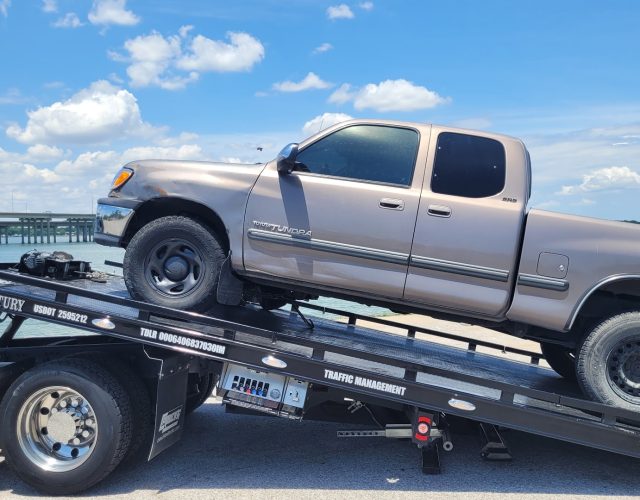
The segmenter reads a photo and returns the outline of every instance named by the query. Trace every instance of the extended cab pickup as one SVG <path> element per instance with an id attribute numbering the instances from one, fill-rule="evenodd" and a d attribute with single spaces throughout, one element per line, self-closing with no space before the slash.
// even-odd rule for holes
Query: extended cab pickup
<path id="1" fill-rule="evenodd" d="M 526 208 L 531 190 L 531 169 L 528 151 L 520 140 L 502 135 L 425 124 L 374 120 L 354 120 L 335 125 L 301 142 L 285 147 L 277 159 L 265 164 L 241 165 L 184 161 L 135 161 L 120 169 L 108 197 L 98 201 L 96 242 L 126 248 L 123 273 L 132 297 L 163 305 L 204 312 L 215 303 L 238 304 L 244 301 L 260 302 L 266 309 L 277 308 L 290 299 L 326 295 L 473 323 L 540 342 L 548 363 L 563 377 L 577 378 L 588 397 L 640 411 L 640 226 Z"/>

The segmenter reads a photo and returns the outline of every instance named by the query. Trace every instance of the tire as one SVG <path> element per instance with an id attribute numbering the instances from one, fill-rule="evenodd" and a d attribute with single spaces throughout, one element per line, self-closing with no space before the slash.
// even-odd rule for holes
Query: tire
<path id="1" fill-rule="evenodd" d="M 123 263 L 123 269 L 125 282 L 131 296 L 136 299 L 167 307 L 204 313 L 216 304 L 216 294 L 220 271 L 225 258 L 223 248 L 218 236 L 209 228 L 190 218 L 182 216 L 166 216 L 150 222 L 138 231 L 128 244 Z"/>
<path id="2" fill-rule="evenodd" d="M 540 343 L 542 353 L 545 359 L 554 371 L 566 379 L 575 381 L 577 379 L 576 370 L 576 360 L 573 351 L 565 347 L 549 343 Z"/>
<path id="3" fill-rule="evenodd" d="M 151 397 L 148 389 L 140 376 L 126 364 L 110 357 L 103 365 L 118 381 L 122 385 L 130 399 L 132 418 L 134 425 L 130 445 L 126 455 L 123 460 L 123 464 L 133 464 L 147 458 L 153 438 L 154 427 L 154 418 Z"/>
<path id="4" fill-rule="evenodd" d="M 128 364 L 112 356 L 105 356 L 96 352 L 81 353 L 79 357 L 72 359 L 80 359 L 89 360 L 100 365 L 118 380 L 128 395 L 131 407 L 132 420 L 134 425 L 130 445 L 126 455 L 123 460 L 123 464 L 132 464 L 142 460 L 143 455 L 147 454 L 150 449 L 153 438 L 154 427 L 154 417 L 150 393 L 142 379 Z"/>
<path id="5" fill-rule="evenodd" d="M 607 404 L 635 411 L 640 411 L 640 311 L 619 314 L 601 322 L 591 330 L 580 346 L 577 359 L 577 377 L 583 392 L 592 399 Z"/>
<path id="6" fill-rule="evenodd" d="M 8 464 L 23 481 L 42 492 L 53 495 L 66 495 L 81 492 L 96 484 L 110 474 L 124 458 L 130 446 L 132 433 L 132 412 L 129 398 L 125 390 L 115 377 L 98 364 L 90 361 L 70 358 L 41 365 L 29 370 L 16 379 L 7 392 L 0 406 L 0 444 Z"/>
<path id="7" fill-rule="evenodd" d="M 197 377 L 193 384 L 189 380 L 191 388 L 195 389 L 193 392 L 187 395 L 186 404 L 185 403 L 186 416 L 192 413 L 203 405 L 211 395 L 216 385 L 217 379 L 215 373 L 209 373 L 201 377 Z"/>

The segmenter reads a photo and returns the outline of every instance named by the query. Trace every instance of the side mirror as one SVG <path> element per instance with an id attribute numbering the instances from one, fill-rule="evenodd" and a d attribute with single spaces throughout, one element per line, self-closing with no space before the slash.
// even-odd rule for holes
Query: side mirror
<path id="1" fill-rule="evenodd" d="M 277 157 L 277 170 L 279 174 L 290 174 L 293 170 L 295 166 L 296 157 L 298 153 L 298 143 L 291 143 L 284 147 L 280 152 Z"/>

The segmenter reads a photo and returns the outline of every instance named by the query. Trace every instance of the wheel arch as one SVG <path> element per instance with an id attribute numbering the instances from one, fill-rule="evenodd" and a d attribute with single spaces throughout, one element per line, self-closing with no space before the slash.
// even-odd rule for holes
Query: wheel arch
<path id="1" fill-rule="evenodd" d="M 610 276 L 597 283 L 583 294 L 567 323 L 567 330 L 573 328 L 581 319 L 592 318 L 600 318 L 635 308 L 640 308 L 640 274 L 620 275 Z"/>
<path id="2" fill-rule="evenodd" d="M 136 233 L 145 225 L 153 220 L 166 216 L 177 215 L 182 215 L 190 217 L 212 228 L 220 238 L 225 253 L 229 252 L 230 246 L 229 233 L 224 223 L 219 215 L 210 208 L 203 204 L 192 200 L 176 197 L 164 197 L 160 198 L 152 198 L 136 208 L 134 215 L 128 225 L 121 244 L 125 248 Z"/>

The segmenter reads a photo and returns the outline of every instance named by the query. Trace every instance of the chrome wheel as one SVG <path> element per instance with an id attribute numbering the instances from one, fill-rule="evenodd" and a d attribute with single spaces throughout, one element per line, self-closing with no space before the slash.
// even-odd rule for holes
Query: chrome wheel
<path id="1" fill-rule="evenodd" d="M 94 449 L 98 433 L 98 425 L 94 411 L 89 402 L 79 393 L 67 387 L 55 386 L 42 389 L 31 395 L 20 408 L 17 421 L 17 433 L 19 446 L 26 457 L 33 463 L 44 470 L 54 472 L 67 472 L 80 466 L 90 457 Z"/>
<path id="2" fill-rule="evenodd" d="M 634 338 L 618 343 L 609 355 L 607 362 L 607 372 L 609 383 L 614 390 L 627 398 L 640 399 L 640 338 Z"/>
<path id="3" fill-rule="evenodd" d="M 148 283 L 161 293 L 170 296 L 186 295 L 193 291 L 200 284 L 204 269 L 203 259 L 200 253 L 193 244 L 183 239 L 176 238 L 163 241 L 154 247 L 147 258 L 145 264 L 145 276 Z"/>

